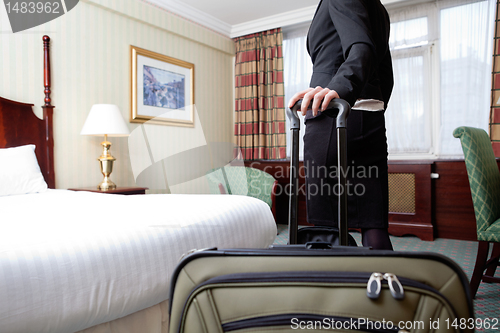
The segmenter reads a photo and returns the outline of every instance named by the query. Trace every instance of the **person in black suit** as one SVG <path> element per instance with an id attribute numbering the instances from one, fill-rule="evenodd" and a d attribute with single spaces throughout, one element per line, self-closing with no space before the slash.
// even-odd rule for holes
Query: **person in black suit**
<path id="1" fill-rule="evenodd" d="M 322 0 L 319 4 L 308 33 L 307 47 L 313 63 L 313 73 L 309 89 L 297 93 L 288 101 L 291 108 L 299 99 L 303 99 L 301 113 L 305 115 L 306 129 L 304 140 L 304 161 L 306 172 L 308 222 L 315 225 L 336 225 L 334 220 L 337 215 L 336 176 L 340 172 L 347 174 L 348 210 L 349 228 L 361 228 L 363 245 L 378 249 L 393 249 L 388 232 L 388 193 L 387 144 L 384 113 L 393 88 L 392 62 L 388 44 L 390 27 L 389 17 L 380 0 Z M 333 98 L 342 98 L 350 104 L 352 109 L 347 121 L 347 140 L 348 170 L 337 170 L 337 149 L 335 119 L 320 114 Z"/>

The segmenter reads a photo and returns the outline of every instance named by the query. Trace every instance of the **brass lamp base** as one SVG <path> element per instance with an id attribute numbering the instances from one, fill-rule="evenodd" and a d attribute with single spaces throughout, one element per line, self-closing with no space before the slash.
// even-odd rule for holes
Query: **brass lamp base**
<path id="1" fill-rule="evenodd" d="M 101 169 L 102 174 L 103 173 L 104 177 L 102 181 L 98 186 L 98 189 L 103 191 L 116 189 L 116 184 L 111 181 L 109 177 L 111 171 L 108 172 L 107 170 L 112 170 L 112 168 L 113 160 L 104 160 L 106 161 L 98 160 L 100 161 Z"/>
<path id="2" fill-rule="evenodd" d="M 103 150 L 102 154 L 98 160 L 100 163 L 101 171 L 104 176 L 103 180 L 97 187 L 98 189 L 103 191 L 116 189 L 116 184 L 111 181 L 109 177 L 112 171 L 113 167 L 113 163 L 116 159 L 108 152 L 112 144 L 107 140 L 107 135 L 105 135 L 105 140 L 100 144 L 103 146 Z"/>
<path id="3" fill-rule="evenodd" d="M 116 184 L 115 184 L 111 181 L 108 179 L 109 180 L 104 179 L 98 186 L 98 189 L 102 191 L 112 190 L 116 189 Z"/>

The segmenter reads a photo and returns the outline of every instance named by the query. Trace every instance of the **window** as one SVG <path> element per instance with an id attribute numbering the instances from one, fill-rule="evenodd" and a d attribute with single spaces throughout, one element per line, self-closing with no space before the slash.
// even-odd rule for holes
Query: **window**
<path id="1" fill-rule="evenodd" d="M 491 76 L 492 68 L 494 13 L 496 1 L 489 0 L 470 3 L 459 6 L 440 9 L 440 38 L 441 92 L 440 105 L 441 111 L 440 142 L 440 156 L 447 156 L 462 155 L 460 143 L 451 134 L 456 127 L 466 125 L 482 128 L 488 131 L 489 115 L 491 100 Z"/>
<path id="2" fill-rule="evenodd" d="M 386 114 L 386 124 L 389 150 L 391 154 L 432 154 L 433 150 L 432 141 L 432 129 L 431 113 L 425 110 L 430 110 L 433 90 L 431 88 L 431 54 L 432 46 L 429 42 L 428 21 L 427 16 L 414 19 L 406 20 L 391 24 L 390 46 L 392 55 L 395 84 Z"/>
<path id="3" fill-rule="evenodd" d="M 390 159 L 414 159 L 457 158 L 463 157 L 459 141 L 451 135 L 456 127 L 464 125 L 483 128 L 487 131 L 489 119 L 491 84 L 491 70 L 495 0 L 444 0 L 389 10 L 391 21 L 390 45 L 393 61 L 395 84 L 386 114 L 386 122 Z M 290 30 L 284 29 L 285 99 L 287 100 L 296 92 L 308 87 L 310 76 L 307 72 L 311 66 L 305 45 L 306 28 Z M 296 73 L 300 68 L 307 68 L 306 72 Z"/>
<path id="4" fill-rule="evenodd" d="M 491 68 L 494 16 L 494 1 L 456 1 L 441 1 L 390 11 L 391 23 L 391 38 L 390 45 L 394 63 L 395 81 L 394 91 L 386 113 L 388 144 L 391 158 L 453 158 L 462 156 L 461 144 L 452 135 L 454 128 L 465 125 L 483 128 L 487 131 L 489 114 L 491 82 Z"/>
<path id="5" fill-rule="evenodd" d="M 312 75 L 312 63 L 306 48 L 306 37 L 309 26 L 310 24 L 302 25 L 283 31 L 284 37 L 283 43 L 285 88 L 285 103 L 288 103 L 289 99 L 297 92 L 307 89 Z M 303 117 L 300 117 L 301 121 L 301 125 L 299 147 L 299 159 L 303 160 L 303 138 L 305 131 L 305 127 Z M 287 157 L 290 157 L 291 147 L 291 133 L 288 129 L 287 134 Z M 289 129 L 289 120 L 287 117 L 286 122 L 286 128 Z"/>

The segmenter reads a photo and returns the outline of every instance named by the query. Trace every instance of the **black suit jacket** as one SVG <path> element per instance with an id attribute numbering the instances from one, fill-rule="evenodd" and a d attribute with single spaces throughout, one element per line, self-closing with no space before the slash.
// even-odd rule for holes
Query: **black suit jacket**
<path id="1" fill-rule="evenodd" d="M 358 98 L 383 100 L 386 107 L 393 89 L 393 78 L 392 63 L 388 43 L 389 39 L 390 23 L 387 12 L 379 0 L 323 0 L 319 3 L 316 13 L 309 29 L 307 47 L 313 63 L 313 74 L 310 85 L 311 87 L 322 86 L 337 91 L 340 97 L 353 105 Z"/>

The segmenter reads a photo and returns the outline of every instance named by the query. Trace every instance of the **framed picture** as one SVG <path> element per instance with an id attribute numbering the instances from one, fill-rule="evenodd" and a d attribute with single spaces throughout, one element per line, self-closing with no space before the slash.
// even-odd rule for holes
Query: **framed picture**
<path id="1" fill-rule="evenodd" d="M 194 64 L 136 47 L 131 46 L 131 55 L 132 89 L 131 96 L 132 104 L 130 121 L 140 123 L 148 122 L 167 125 L 193 127 L 194 123 Z"/>

